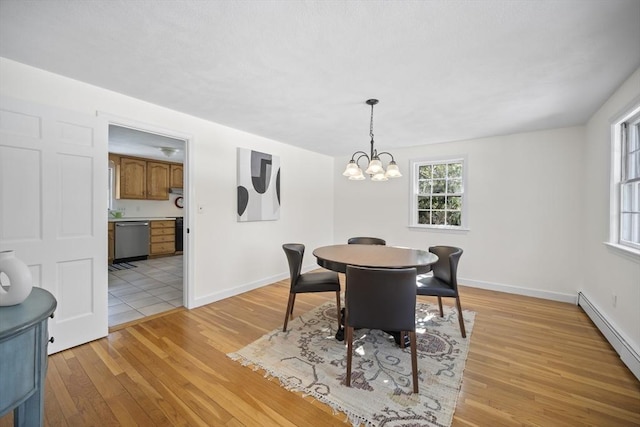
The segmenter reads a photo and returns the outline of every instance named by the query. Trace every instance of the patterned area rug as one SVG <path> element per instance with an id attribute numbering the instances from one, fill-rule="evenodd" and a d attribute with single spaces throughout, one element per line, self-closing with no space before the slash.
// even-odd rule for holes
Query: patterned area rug
<path id="1" fill-rule="evenodd" d="M 445 316 L 440 319 L 437 305 L 418 303 L 416 312 L 418 344 L 419 395 L 412 394 L 410 348 L 402 349 L 396 345 L 392 337 L 379 330 L 360 329 L 355 332 L 351 389 L 344 385 L 346 370 L 346 343 L 335 341 L 336 323 L 335 303 L 328 302 L 290 322 L 286 334 L 280 329 L 272 331 L 246 347 L 227 356 L 247 366 L 264 370 L 267 376 L 277 377 L 284 388 L 311 396 L 346 414 L 352 425 L 383 426 L 450 426 L 460 388 L 475 316 L 475 312 L 463 311 L 467 333 L 467 339 L 461 338 L 456 311 L 445 305 Z"/>

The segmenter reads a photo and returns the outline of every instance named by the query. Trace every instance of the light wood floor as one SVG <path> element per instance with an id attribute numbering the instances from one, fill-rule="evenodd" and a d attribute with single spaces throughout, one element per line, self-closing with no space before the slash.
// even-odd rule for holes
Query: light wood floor
<path id="1" fill-rule="evenodd" d="M 228 359 L 226 353 L 237 350 L 282 324 L 288 293 L 288 280 L 193 310 L 182 309 L 112 332 L 108 337 L 50 356 L 46 387 L 46 426 L 52 426 L 167 425 L 200 426 L 320 426 L 343 425 L 346 417 L 334 414 L 327 406 L 283 389 L 277 382 Z M 640 426 L 640 384 L 625 366 L 580 308 L 573 305 L 464 287 L 462 291 L 462 307 L 477 312 L 462 388 L 453 422 L 454 426 L 500 426 L 527 425 L 550 426 Z M 294 315 L 307 311 L 325 301 L 333 301 L 334 294 L 303 294 L 297 298 Z M 0 427 L 12 425 L 12 414 L 0 418 Z"/>

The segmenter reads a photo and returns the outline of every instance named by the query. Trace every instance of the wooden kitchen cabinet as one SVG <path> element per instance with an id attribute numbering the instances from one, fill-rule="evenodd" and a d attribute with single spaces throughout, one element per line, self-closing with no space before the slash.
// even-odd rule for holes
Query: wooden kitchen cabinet
<path id="1" fill-rule="evenodd" d="M 181 184 L 178 186 L 182 188 L 182 165 L 133 157 L 119 156 L 113 156 L 113 158 L 118 160 L 118 174 L 117 187 L 120 191 L 117 195 L 117 199 L 136 199 L 159 200 L 169 200 L 169 189 L 172 185 L 172 178 Z M 174 166 L 179 166 L 179 174 L 178 169 L 171 171 Z"/>
<path id="2" fill-rule="evenodd" d="M 115 256 L 115 227 L 113 222 L 108 222 L 108 264 L 113 264 L 113 263 Z"/>
<path id="3" fill-rule="evenodd" d="M 152 200 L 169 200 L 169 181 L 170 165 L 166 163 L 148 161 L 146 162 L 147 184 L 147 191 L 146 198 Z"/>
<path id="4" fill-rule="evenodd" d="M 120 199 L 146 199 L 147 181 L 147 162 L 143 159 L 124 157 L 120 157 Z"/>
<path id="5" fill-rule="evenodd" d="M 175 255 L 175 220 L 155 220 L 150 222 L 150 256 L 158 256 Z"/>
<path id="6" fill-rule="evenodd" d="M 183 164 L 170 164 L 170 188 L 183 188 L 184 184 L 183 171 Z"/>

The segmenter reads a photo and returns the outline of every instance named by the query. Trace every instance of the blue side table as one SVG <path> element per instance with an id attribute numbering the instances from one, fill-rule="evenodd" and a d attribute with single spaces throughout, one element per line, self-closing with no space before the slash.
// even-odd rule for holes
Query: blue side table
<path id="1" fill-rule="evenodd" d="M 48 320 L 52 315 L 58 303 L 51 293 L 43 289 L 34 287 L 28 298 L 19 305 L 0 307 L 0 418 L 14 409 L 14 426 L 42 426 L 44 419 L 44 407 L 45 381 L 47 368 Z"/>

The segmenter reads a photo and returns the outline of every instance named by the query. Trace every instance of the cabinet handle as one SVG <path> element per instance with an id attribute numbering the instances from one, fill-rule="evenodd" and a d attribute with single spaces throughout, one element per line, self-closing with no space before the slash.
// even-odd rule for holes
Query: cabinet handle
<path id="1" fill-rule="evenodd" d="M 54 337 L 51 337 L 48 341 L 53 344 L 55 340 Z"/>

